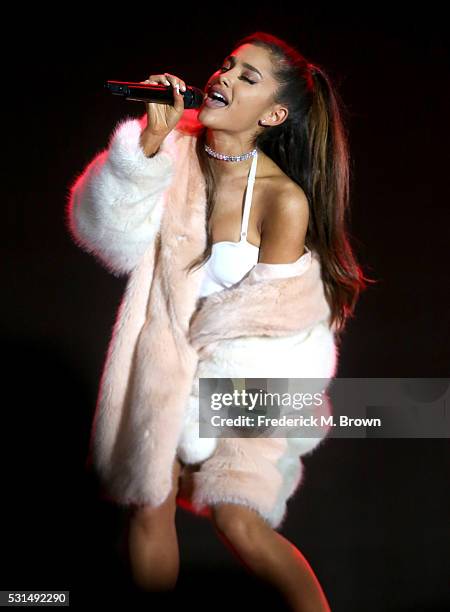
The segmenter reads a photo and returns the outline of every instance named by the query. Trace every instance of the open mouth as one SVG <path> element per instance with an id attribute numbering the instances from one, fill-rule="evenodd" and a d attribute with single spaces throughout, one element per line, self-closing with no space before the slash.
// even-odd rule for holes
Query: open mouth
<path id="1" fill-rule="evenodd" d="M 205 99 L 205 105 L 210 108 L 223 108 L 229 105 L 224 97 L 219 93 L 215 91 L 210 90 L 207 95 Z"/>

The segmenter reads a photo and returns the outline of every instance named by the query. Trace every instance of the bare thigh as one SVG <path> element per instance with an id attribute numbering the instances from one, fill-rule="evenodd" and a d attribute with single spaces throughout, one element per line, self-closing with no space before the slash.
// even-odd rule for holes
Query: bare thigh
<path id="1" fill-rule="evenodd" d="M 173 471 L 172 488 L 166 500 L 156 508 L 149 505 L 136 506 L 131 509 L 129 514 L 130 522 L 146 530 L 151 531 L 160 528 L 166 524 L 170 524 L 174 519 L 176 511 L 176 498 L 179 487 L 179 480 L 182 469 L 182 465 L 176 457 L 173 466 Z"/>

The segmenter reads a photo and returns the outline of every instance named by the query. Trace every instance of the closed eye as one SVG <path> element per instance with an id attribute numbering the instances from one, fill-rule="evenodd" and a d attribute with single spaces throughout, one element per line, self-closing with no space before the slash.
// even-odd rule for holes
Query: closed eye
<path id="1" fill-rule="evenodd" d="M 252 80 L 251 80 L 247 77 L 243 76 L 238 78 L 246 81 L 251 84 L 255 84 L 257 82 Z M 219 70 L 222 72 L 226 70 L 227 70 L 227 68 L 221 67 Z"/>

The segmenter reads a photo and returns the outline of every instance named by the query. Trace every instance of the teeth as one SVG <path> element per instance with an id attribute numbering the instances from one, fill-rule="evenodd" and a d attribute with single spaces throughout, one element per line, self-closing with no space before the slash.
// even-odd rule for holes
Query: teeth
<path id="1" fill-rule="evenodd" d="M 227 101 L 223 95 L 215 91 L 211 91 L 210 93 L 210 97 L 218 97 L 218 98 L 226 103 L 227 103 Z"/>

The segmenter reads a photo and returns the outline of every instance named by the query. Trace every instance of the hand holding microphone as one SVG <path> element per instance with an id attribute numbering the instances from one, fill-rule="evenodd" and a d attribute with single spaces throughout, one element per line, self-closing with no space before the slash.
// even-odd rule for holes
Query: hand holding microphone
<path id="1" fill-rule="evenodd" d="M 167 104 L 151 102 L 145 102 L 147 114 L 147 126 L 146 131 L 150 134 L 165 137 L 176 125 L 180 119 L 184 111 L 184 100 L 181 91 L 186 91 L 186 85 L 184 81 L 173 75 L 166 73 L 163 74 L 151 75 L 147 80 L 140 82 L 144 84 L 160 84 L 173 87 L 173 104 Z"/>
<path id="2" fill-rule="evenodd" d="M 173 99 L 170 104 L 162 102 L 163 98 L 156 102 L 148 102 L 144 99 L 147 115 L 147 126 L 142 130 L 140 138 L 140 143 L 144 152 L 147 157 L 153 157 L 158 151 L 162 142 L 170 132 L 176 125 L 184 112 L 184 99 L 180 89 L 186 91 L 186 87 L 185 82 L 173 75 L 164 72 L 164 74 L 152 75 L 140 84 L 161 84 L 165 86 L 172 86 L 173 94 Z"/>
<path id="3" fill-rule="evenodd" d="M 191 86 L 186 86 L 185 82 L 174 75 L 166 73 L 157 75 L 152 75 L 147 79 L 138 83 L 123 81 L 107 81 L 104 85 L 112 94 L 120 95 L 128 100 L 142 101 L 146 104 L 147 118 L 147 126 L 142 132 L 140 141 L 146 155 L 150 157 L 156 154 L 162 141 L 178 122 L 186 108 L 197 108 L 202 105 L 205 95 L 201 89 Z"/>

